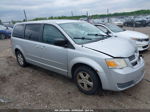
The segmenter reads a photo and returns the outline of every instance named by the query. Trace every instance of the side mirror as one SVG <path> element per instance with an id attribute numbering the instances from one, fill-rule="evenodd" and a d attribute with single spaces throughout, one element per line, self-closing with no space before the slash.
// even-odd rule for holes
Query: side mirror
<path id="1" fill-rule="evenodd" d="M 68 41 L 66 39 L 58 38 L 56 39 L 55 40 L 54 44 L 58 46 L 67 47 Z"/>
<path id="2" fill-rule="evenodd" d="M 107 35 L 110 35 L 111 33 L 108 29 L 106 32 Z"/>

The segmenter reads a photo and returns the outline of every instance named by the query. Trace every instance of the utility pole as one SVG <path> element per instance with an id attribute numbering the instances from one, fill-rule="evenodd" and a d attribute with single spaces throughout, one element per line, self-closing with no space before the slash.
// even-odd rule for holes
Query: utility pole
<path id="1" fill-rule="evenodd" d="M 72 10 L 71 13 L 72 18 L 74 15 Z"/>
<path id="2" fill-rule="evenodd" d="M 24 9 L 23 12 L 24 10 L 25 21 L 27 21 L 26 11 Z"/>
<path id="3" fill-rule="evenodd" d="M 133 31 L 135 31 L 135 16 L 133 16 Z"/>
<path id="4" fill-rule="evenodd" d="M 87 18 L 89 16 L 88 11 L 86 12 Z"/>
<path id="5" fill-rule="evenodd" d="M 88 11 L 86 12 L 87 18 L 87 22 L 90 22 L 89 12 Z"/>
<path id="6" fill-rule="evenodd" d="M 107 20 L 108 24 L 110 22 L 109 19 L 109 15 L 108 17 L 109 11 L 109 9 L 107 9 Z"/>

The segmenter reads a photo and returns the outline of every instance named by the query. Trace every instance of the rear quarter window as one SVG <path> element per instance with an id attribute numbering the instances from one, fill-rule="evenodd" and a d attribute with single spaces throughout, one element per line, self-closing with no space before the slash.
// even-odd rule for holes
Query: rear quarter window
<path id="1" fill-rule="evenodd" d="M 13 31 L 12 37 L 13 35 L 13 37 L 24 38 L 24 29 L 25 25 L 21 24 L 20 25 L 16 25 Z"/>

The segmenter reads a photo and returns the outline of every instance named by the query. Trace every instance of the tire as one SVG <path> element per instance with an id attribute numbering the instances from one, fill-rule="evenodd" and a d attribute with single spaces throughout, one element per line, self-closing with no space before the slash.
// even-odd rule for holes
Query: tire
<path id="1" fill-rule="evenodd" d="M 6 35 L 2 34 L 0 34 L 0 39 L 2 40 L 6 39 Z"/>
<path id="2" fill-rule="evenodd" d="M 27 65 L 27 63 L 22 53 L 18 50 L 17 52 L 16 50 L 16 57 L 18 64 L 22 67 L 26 67 Z"/>
<path id="3" fill-rule="evenodd" d="M 84 93 L 90 95 L 95 94 L 99 91 L 97 90 L 102 90 L 102 87 L 98 76 L 96 72 L 91 68 L 87 66 L 81 66 L 77 68 L 74 72 L 74 79 L 76 84 L 80 91 Z"/>

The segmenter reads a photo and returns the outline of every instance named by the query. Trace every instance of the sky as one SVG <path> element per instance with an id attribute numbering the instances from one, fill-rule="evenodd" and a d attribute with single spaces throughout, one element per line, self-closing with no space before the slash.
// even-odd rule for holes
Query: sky
<path id="1" fill-rule="evenodd" d="M 116 12 L 131 11 L 142 9 L 150 9 L 150 0 L 0 0 L 0 19 L 4 22 L 14 20 L 22 20 L 24 19 L 24 15 L 23 10 L 25 10 L 27 15 L 28 20 L 29 19 L 32 19 L 38 17 L 42 17 L 61 16 L 71 16 L 71 12 L 73 12 L 73 15 L 85 15 L 88 10 L 89 15 L 98 14 L 105 14 L 108 8 L 110 13 Z"/>

